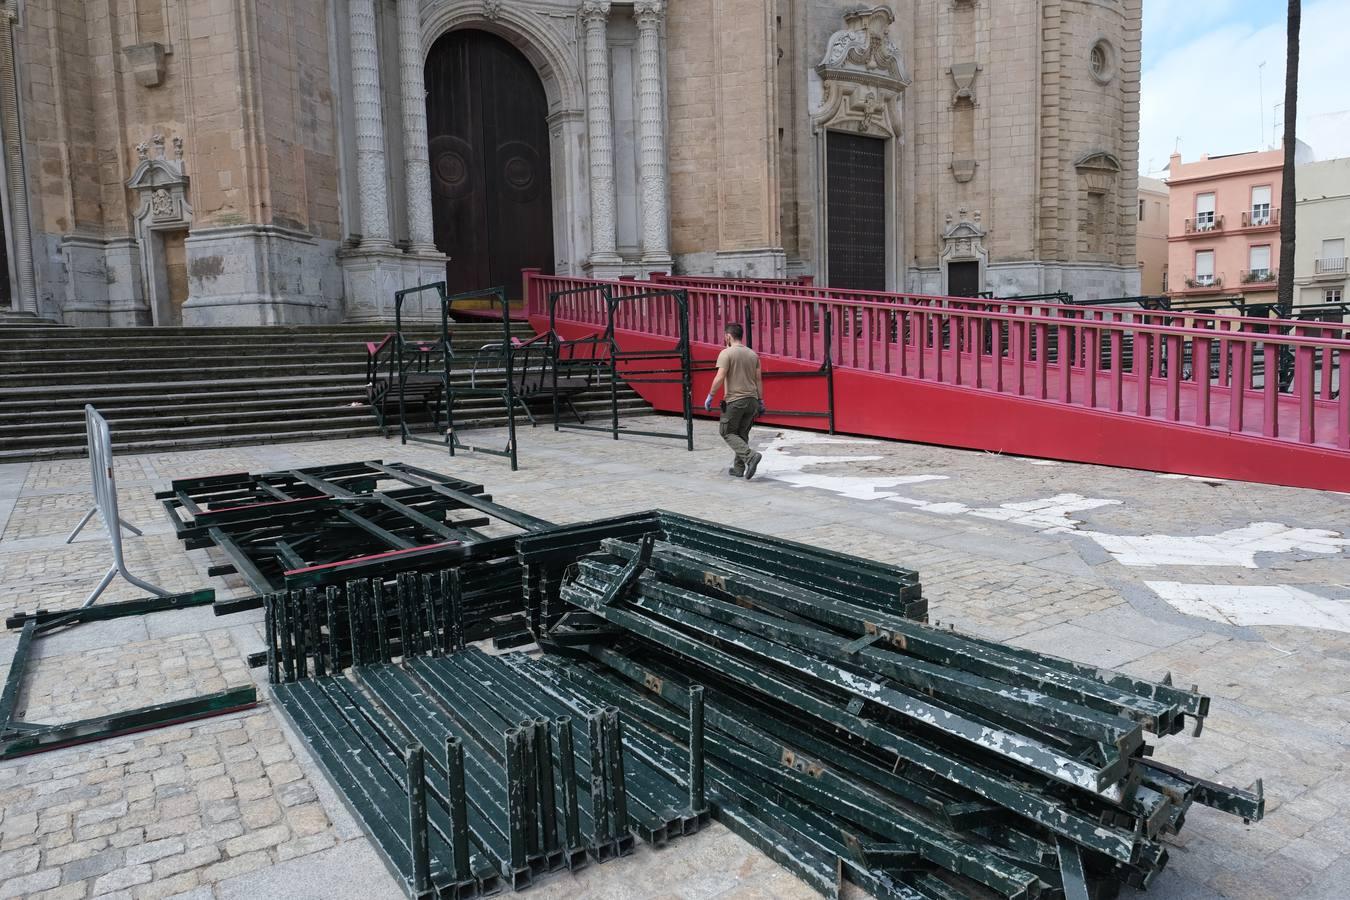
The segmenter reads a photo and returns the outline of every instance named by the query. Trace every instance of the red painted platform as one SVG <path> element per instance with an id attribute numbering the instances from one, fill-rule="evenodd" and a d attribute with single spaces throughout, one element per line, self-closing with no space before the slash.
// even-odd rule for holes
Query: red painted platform
<path id="1" fill-rule="evenodd" d="M 594 286 L 598 290 L 566 296 L 557 305 L 557 329 L 566 338 L 602 331 L 606 319 L 598 287 L 629 294 L 680 287 L 688 292 L 692 354 L 705 364 L 716 358 L 725 321 L 749 322 L 750 340 L 768 371 L 816 371 L 826 358 L 825 318 L 830 325 L 838 432 L 1090 463 L 1350 492 L 1350 393 L 1339 389 L 1350 358 L 1350 326 L 1149 312 L 1133 309 L 834 291 L 805 284 L 666 278 L 651 282 L 603 282 L 526 273 L 526 295 L 531 324 L 547 331 L 549 292 Z M 670 347 L 678 335 L 673 301 L 652 298 L 621 304 L 615 335 L 626 351 Z M 766 401 L 771 408 L 826 409 L 824 379 L 769 380 Z M 658 410 L 678 412 L 681 402 L 675 385 L 633 385 Z M 824 419 L 769 418 L 771 424 L 824 428 Z M 713 376 L 706 370 L 695 375 L 695 403 L 700 402 Z M 1270 377 L 1283 359 L 1289 372 L 1285 379 Z"/>

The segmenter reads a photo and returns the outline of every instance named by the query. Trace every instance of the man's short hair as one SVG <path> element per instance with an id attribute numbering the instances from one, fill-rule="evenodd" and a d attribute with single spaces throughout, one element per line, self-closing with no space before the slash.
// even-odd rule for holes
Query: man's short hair
<path id="1" fill-rule="evenodd" d="M 743 328 L 741 324 L 733 322 L 725 324 L 724 333 L 728 335 L 735 340 L 739 341 L 743 340 Z"/>

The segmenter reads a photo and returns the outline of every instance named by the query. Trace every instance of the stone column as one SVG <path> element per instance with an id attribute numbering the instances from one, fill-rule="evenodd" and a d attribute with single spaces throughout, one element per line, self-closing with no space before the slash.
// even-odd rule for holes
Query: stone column
<path id="1" fill-rule="evenodd" d="M 665 11 L 665 0 L 636 0 L 634 10 L 639 30 L 638 47 L 638 101 L 639 186 L 642 221 L 642 263 L 644 269 L 669 268 L 671 261 L 669 251 L 667 161 L 662 69 L 660 51 L 660 29 Z"/>
<path id="2" fill-rule="evenodd" d="M 588 96 L 587 111 L 587 126 L 589 147 L 592 241 L 591 266 L 614 266 L 622 262 L 616 251 L 616 204 L 613 150 L 609 52 L 607 41 L 607 21 L 611 0 L 582 0 L 581 15 L 585 30 L 586 87 Z"/>
<path id="3" fill-rule="evenodd" d="M 410 245 L 410 252 L 435 252 L 426 119 L 426 95 L 421 45 L 421 33 L 418 0 L 398 0 L 399 45 L 403 118 L 403 152 L 405 163 L 405 179 Z"/>
<path id="4" fill-rule="evenodd" d="M 362 250 L 383 250 L 391 248 L 386 166 L 375 14 L 373 0 L 349 0 L 349 24 L 351 35 L 351 60 L 357 148 L 357 166 Z"/>

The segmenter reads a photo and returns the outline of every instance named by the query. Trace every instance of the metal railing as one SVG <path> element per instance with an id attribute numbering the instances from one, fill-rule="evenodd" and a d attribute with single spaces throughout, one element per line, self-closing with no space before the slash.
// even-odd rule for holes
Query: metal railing
<path id="1" fill-rule="evenodd" d="M 101 515 L 109 536 L 113 559 L 113 564 L 81 606 L 87 607 L 93 604 L 119 573 L 128 582 L 159 597 L 170 597 L 170 592 L 138 578 L 128 571 L 123 552 L 121 529 L 126 528 L 138 536 L 143 533 L 120 517 L 117 491 L 113 471 L 110 429 L 106 420 L 92 405 L 85 405 L 85 411 L 89 462 L 95 505 L 86 514 L 65 541 L 70 544 L 96 513 Z"/>
<path id="2" fill-rule="evenodd" d="M 1241 215 L 1242 228 L 1254 228 L 1279 225 L 1279 209 L 1271 209 L 1266 211 L 1252 210 L 1244 211 Z"/>
<path id="3" fill-rule="evenodd" d="M 1231 316 L 1180 315 L 1109 307 L 1061 307 L 1056 315 L 1033 308 L 991 308 L 999 302 L 952 298 L 920 304 L 899 296 L 888 303 L 794 295 L 787 292 L 689 288 L 691 339 L 717 345 L 723 324 L 742 319 L 747 302 L 753 310 L 753 342 L 758 352 L 818 364 L 828 351 L 834 365 L 1112 413 L 1350 451 L 1350 393 L 1340 389 L 1341 374 L 1350 363 L 1350 343 L 1345 326 Z M 527 299 L 532 315 L 544 309 L 547 293 L 585 285 L 586 279 L 530 275 Z M 606 322 L 594 304 L 558 310 L 559 318 L 602 328 Z M 672 336 L 671 323 L 660 317 L 638 317 L 617 327 Z M 832 320 L 830 347 L 824 341 L 824 318 Z M 1210 365 L 1186 366 L 1185 360 L 1210 360 Z"/>
<path id="4" fill-rule="evenodd" d="M 1187 275 L 1184 280 L 1184 285 L 1185 289 L 1210 289 L 1222 287 L 1224 281 L 1223 272 L 1209 275 Z"/>
<path id="5" fill-rule="evenodd" d="M 1187 218 L 1184 222 L 1184 233 L 1190 235 L 1224 230 L 1224 216 L 1216 215 L 1211 218 L 1203 217 Z"/>
<path id="6" fill-rule="evenodd" d="M 1314 275 L 1339 274 L 1344 275 L 1347 271 L 1347 259 L 1344 257 L 1335 257 L 1331 258 L 1316 258 L 1314 261 Z"/>
<path id="7" fill-rule="evenodd" d="M 1254 284 L 1271 284 L 1277 281 L 1278 277 L 1278 270 L 1267 268 L 1262 269 L 1243 270 L 1241 274 L 1241 283 L 1245 285 Z"/>

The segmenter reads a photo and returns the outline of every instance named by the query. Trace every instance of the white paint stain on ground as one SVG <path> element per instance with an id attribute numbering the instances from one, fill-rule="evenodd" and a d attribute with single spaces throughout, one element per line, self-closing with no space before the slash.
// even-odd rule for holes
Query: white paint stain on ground
<path id="1" fill-rule="evenodd" d="M 1123 565 L 1137 567 L 1184 565 L 1257 568 L 1256 554 L 1300 552 L 1337 555 L 1350 547 L 1350 541 L 1334 530 L 1296 528 L 1277 522 L 1258 522 L 1212 535 L 1185 536 L 1161 534 L 1115 535 L 1088 529 L 1072 514 L 1106 506 L 1119 505 L 1121 501 L 1066 493 L 1036 500 L 1005 503 L 995 507 L 973 507 L 957 501 L 930 501 L 903 496 L 892 489 L 902 485 L 948 479 L 946 475 L 855 476 L 805 471 L 814 467 L 876 461 L 880 456 L 825 455 L 791 454 L 788 449 L 816 445 L 877 445 L 874 440 L 830 437 L 801 432 L 779 432 L 762 450 L 761 475 L 798 486 L 824 489 L 846 497 L 864 500 L 884 500 L 936 515 L 955 516 L 965 515 L 1010 523 L 1046 533 L 1074 533 L 1094 541 Z"/>
<path id="2" fill-rule="evenodd" d="M 1290 585 L 1256 586 L 1233 586 L 1188 584 L 1176 582 L 1148 581 L 1146 585 L 1180 613 L 1237 626 L 1293 626 L 1350 632 L 1350 601 L 1327 599 Z"/>
<path id="3" fill-rule="evenodd" d="M 811 487 L 825 490 L 850 498 L 864 500 L 890 499 L 898 496 L 889 489 L 903 485 L 945 479 L 949 476 L 933 474 L 894 476 L 853 476 L 819 472 L 805 472 L 809 468 L 842 463 L 848 464 L 880 460 L 880 455 L 857 456 L 790 454 L 787 449 L 807 445 L 877 445 L 876 440 L 841 438 L 797 432 L 781 432 L 759 451 L 764 455 L 757 469 L 757 477 L 767 477 L 799 487 Z"/>
<path id="4" fill-rule="evenodd" d="M 1241 528 L 1232 529 L 1214 535 L 1185 537 L 1161 535 L 1124 536 L 1085 531 L 1077 532 L 1089 536 L 1126 566 L 1192 565 L 1257 567 L 1256 553 L 1288 553 L 1296 551 L 1324 554 L 1338 554 L 1350 545 L 1350 540 L 1342 539 L 1337 532 L 1319 529 L 1294 528 L 1277 522 L 1256 522 Z"/>

